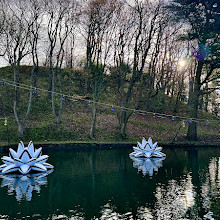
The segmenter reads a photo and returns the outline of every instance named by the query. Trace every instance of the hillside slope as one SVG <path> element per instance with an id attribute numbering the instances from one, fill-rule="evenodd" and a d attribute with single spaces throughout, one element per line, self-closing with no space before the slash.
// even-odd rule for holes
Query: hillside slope
<path id="1" fill-rule="evenodd" d="M 26 124 L 25 134 L 22 140 L 27 141 L 31 140 L 40 142 L 57 141 L 90 141 L 89 132 L 92 116 L 92 106 L 89 107 L 87 101 L 83 101 L 71 100 L 65 97 L 64 103 L 64 107 L 61 119 L 61 124 L 56 124 L 51 108 L 51 101 L 46 91 L 38 91 L 35 96 L 30 114 Z M 135 141 L 145 137 L 151 137 L 156 141 L 163 141 L 172 142 L 176 136 L 176 141 L 185 141 L 188 121 L 183 121 L 176 118 L 173 122 L 171 117 L 156 117 L 154 119 L 152 114 L 136 114 L 129 119 L 127 130 L 127 137 L 126 141 Z M 14 95 L 12 86 L 6 83 L 3 86 L 1 81 L 0 88 L 0 119 L 0 142 L 16 142 L 20 140 L 17 136 L 17 127 L 14 119 L 13 108 L 13 99 Z M 111 107 L 107 107 L 102 105 L 98 105 L 97 121 L 96 140 L 104 142 L 120 142 L 125 140 L 121 138 L 117 126 L 117 115 L 118 109 L 114 107 L 112 112 Z M 207 125 L 205 121 L 198 123 L 198 131 L 199 141 L 215 143 L 220 143 L 220 124 L 215 122 Z M 64 75 L 64 85 L 63 94 L 76 95 L 82 95 L 83 87 L 82 75 L 66 71 Z M 152 108 L 155 107 L 155 112 L 162 111 L 166 114 L 174 114 L 172 111 L 172 101 L 166 96 L 162 109 L 158 108 L 158 103 L 161 104 L 160 100 L 157 100 L 157 103 L 152 104 Z M 115 103 L 116 98 L 113 89 L 109 87 L 105 87 L 100 101 L 109 104 Z M 41 68 L 38 78 L 37 84 L 37 88 L 48 89 L 48 74 L 46 68 Z M 22 100 L 20 107 L 20 112 L 24 113 L 27 106 L 29 91 L 24 89 L 20 89 L 20 93 Z M 13 80 L 10 67 L 0 68 L 1 79 L 6 79 Z M 28 75 L 30 72 L 30 67 L 22 67 L 22 75 L 21 80 L 23 84 L 28 84 Z M 183 116 L 187 116 L 187 106 L 181 102 L 179 111 L 176 115 Z M 208 113 L 200 112 L 199 118 L 216 119 L 218 118 Z M 4 126 L 4 117 L 8 118 L 7 126 Z M 88 92 L 87 99 L 89 100 L 92 94 Z"/>

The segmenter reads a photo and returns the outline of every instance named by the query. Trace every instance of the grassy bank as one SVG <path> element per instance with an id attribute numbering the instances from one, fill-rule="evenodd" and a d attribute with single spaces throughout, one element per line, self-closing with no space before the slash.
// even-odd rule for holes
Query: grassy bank
<path id="1" fill-rule="evenodd" d="M 110 108 L 105 108 L 102 106 L 98 106 L 97 117 L 97 126 L 95 139 L 91 140 L 89 136 L 89 132 L 92 116 L 92 106 L 88 107 L 88 103 L 83 101 L 71 101 L 66 98 L 63 103 L 64 107 L 61 119 L 61 124 L 56 124 L 51 108 L 51 101 L 47 93 L 43 92 L 37 91 L 33 103 L 30 115 L 27 121 L 24 136 L 22 140 L 26 142 L 31 140 L 38 144 L 49 143 L 49 144 L 58 143 L 135 143 L 143 137 L 152 137 L 154 141 L 169 143 L 173 142 L 186 143 L 187 121 L 184 122 L 175 118 L 174 122 L 169 118 L 153 118 L 152 114 L 142 115 L 137 113 L 130 117 L 127 128 L 127 138 L 122 138 L 117 128 L 117 115 L 118 111 L 115 107 L 113 113 Z M 17 126 L 14 119 L 13 108 L 13 99 L 14 95 L 13 90 L 14 88 L 6 84 L 0 87 L 0 117 L 8 117 L 7 126 L 4 126 L 4 120 L 0 120 L 0 145 L 3 146 L 12 144 L 16 144 L 22 139 L 17 136 Z M 200 122 L 198 125 L 198 131 L 199 143 L 208 143 L 216 145 L 220 143 L 220 134 L 219 136 L 220 127 L 220 123 L 210 123 L 207 126 L 205 122 Z M 163 106 L 161 106 L 160 96 L 157 101 L 151 104 L 151 110 L 157 112 L 172 114 L 173 101 L 166 97 L 163 101 Z M 63 93 L 68 94 L 68 93 L 82 95 L 82 85 L 73 77 L 70 84 L 67 80 L 64 82 L 65 86 Z M 101 102 L 110 103 L 116 103 L 114 90 L 107 86 L 101 97 Z M 48 85 L 46 70 L 43 67 L 38 77 L 38 88 L 47 89 Z M 27 105 L 29 91 L 20 89 L 20 94 L 22 98 L 19 111 L 24 115 Z M 9 67 L 0 69 L 1 77 L 13 80 L 12 79 L 11 69 Z M 181 102 L 178 115 L 183 116 L 187 116 L 187 106 Z M 209 119 L 218 119 L 211 114 L 200 111 L 198 117 Z M 22 83 L 28 84 L 28 77 L 25 75 L 29 74 L 28 67 L 24 67 L 23 74 Z M 63 79 L 68 79 L 70 73 L 66 72 Z M 91 92 L 87 94 L 88 100 L 91 96 Z"/>

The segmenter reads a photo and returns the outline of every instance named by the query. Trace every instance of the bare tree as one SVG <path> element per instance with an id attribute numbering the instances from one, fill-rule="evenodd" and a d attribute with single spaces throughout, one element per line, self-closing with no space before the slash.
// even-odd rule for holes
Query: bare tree
<path id="1" fill-rule="evenodd" d="M 161 6 L 161 2 L 152 3 L 152 2 L 145 1 L 139 2 L 141 1 L 135 1 L 134 4 L 129 6 L 134 20 L 134 26 L 132 30 L 132 35 L 131 33 L 132 40 L 131 42 L 133 46 L 133 55 L 131 56 L 132 60 L 132 75 L 126 92 L 121 105 L 122 107 L 119 117 L 120 132 L 124 137 L 126 134 L 126 127 L 128 120 L 132 113 L 127 111 L 127 109 L 129 106 L 136 83 L 140 81 L 146 66 L 146 61 L 155 35 L 157 31 L 160 18 Z"/>
<path id="2" fill-rule="evenodd" d="M 38 38 L 39 24 L 39 7 L 35 1 L 35 6 L 30 9 L 30 5 L 33 6 L 33 1 L 26 1 L 21 1 L 23 2 L 12 1 L 9 3 L 5 1 L 2 1 L 2 6 L 1 11 L 5 16 L 5 23 L 3 29 L 3 37 L 1 43 L 1 47 L 5 49 L 4 57 L 12 67 L 13 72 L 14 84 L 15 88 L 14 90 L 15 94 L 13 111 L 14 110 L 15 119 L 18 125 L 18 135 L 22 137 L 24 132 L 25 123 L 31 110 L 32 100 L 33 76 L 38 68 L 37 50 L 36 52 Z M 25 113 L 22 112 L 20 108 L 21 104 L 21 99 L 19 91 L 19 86 L 21 74 L 20 73 L 20 68 L 22 60 L 30 54 L 33 51 L 32 59 L 34 63 L 34 67 L 31 73 L 30 78 L 30 88 L 29 99 L 27 109 Z"/>
<path id="3" fill-rule="evenodd" d="M 55 90 L 57 80 L 59 83 L 59 93 L 62 94 L 62 71 L 64 60 L 65 50 L 65 46 L 68 37 L 73 30 L 74 22 L 74 15 L 72 10 L 74 7 L 74 3 L 67 0 L 65 1 L 59 1 L 59 0 L 55 2 L 45 1 L 47 11 L 46 15 L 48 18 L 47 29 L 49 48 L 49 52 L 48 57 L 49 59 L 50 77 L 51 96 L 52 100 L 52 110 L 54 115 L 56 119 L 56 123 L 61 123 L 61 116 L 63 108 L 63 101 L 64 97 L 61 95 L 59 95 L 59 105 L 57 109 L 56 104 L 56 95 Z"/>
<path id="4" fill-rule="evenodd" d="M 114 23 L 112 22 L 112 18 L 116 8 L 116 5 L 114 1 L 108 0 L 99 1 L 97 0 L 88 1 L 87 12 L 83 11 L 85 16 L 82 21 L 85 29 L 86 41 L 86 69 L 89 74 L 91 78 L 91 83 L 93 95 L 92 116 L 92 122 L 90 131 L 90 135 L 93 139 L 95 134 L 96 124 L 97 102 L 98 102 L 101 94 L 102 87 L 108 55 L 111 47 L 111 37 L 113 33 L 114 29 Z"/>

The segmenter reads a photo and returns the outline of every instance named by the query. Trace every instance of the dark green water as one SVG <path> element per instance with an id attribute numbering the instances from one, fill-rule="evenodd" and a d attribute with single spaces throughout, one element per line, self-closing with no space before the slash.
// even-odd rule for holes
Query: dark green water
<path id="1" fill-rule="evenodd" d="M 171 219 L 208 219 L 204 217 L 207 213 L 215 219 L 220 219 L 220 149 L 207 148 L 197 150 L 177 149 L 173 150 L 164 148 L 163 152 L 167 154 L 162 166 L 150 177 L 148 173 L 144 176 L 136 167 L 133 167 L 133 162 L 128 155 L 132 150 L 105 150 L 83 151 L 53 151 L 46 152 L 50 157 L 48 162 L 55 166 L 54 172 L 42 177 L 33 178 L 28 180 L 24 179 L 10 180 L 0 179 L 0 219 L 85 219 L 156 219 L 160 220 Z"/>

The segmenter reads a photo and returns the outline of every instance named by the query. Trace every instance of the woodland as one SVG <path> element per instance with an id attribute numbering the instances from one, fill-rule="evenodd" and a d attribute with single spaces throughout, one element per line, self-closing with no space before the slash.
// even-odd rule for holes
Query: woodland
<path id="1" fill-rule="evenodd" d="M 58 140 L 63 141 L 95 139 L 100 140 L 123 140 L 146 136 L 156 129 L 152 136 L 161 140 L 174 140 L 179 135 L 190 141 L 204 140 L 208 138 L 212 141 L 219 138 L 220 38 L 220 4 L 215 0 L 141 0 L 50 0 L 0 0 L 0 65 L 0 116 L 2 120 L 0 131 L 2 140 L 21 138 L 25 139 L 32 138 L 39 140 Z"/>

